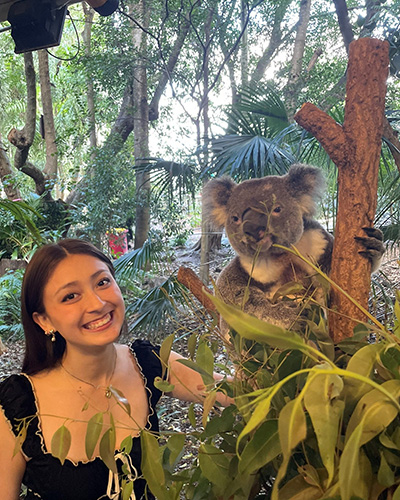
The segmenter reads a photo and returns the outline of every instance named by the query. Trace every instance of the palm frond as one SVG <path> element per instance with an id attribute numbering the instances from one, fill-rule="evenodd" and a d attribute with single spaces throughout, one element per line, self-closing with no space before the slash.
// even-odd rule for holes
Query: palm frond
<path id="1" fill-rule="evenodd" d="M 154 261 L 160 258 L 159 252 L 156 244 L 149 238 L 145 242 L 142 247 L 129 252 L 116 259 L 113 263 L 115 270 L 117 279 L 126 280 L 135 279 L 140 271 L 141 271 Z"/>
<path id="2" fill-rule="evenodd" d="M 11 213 L 15 218 L 17 220 L 24 224 L 26 228 L 30 234 L 35 243 L 40 244 L 44 242 L 39 230 L 32 219 L 33 214 L 36 217 L 41 218 L 41 215 L 33 208 L 25 202 L 21 201 L 13 201 L 5 199 L 1 199 L 0 202 L 0 209 L 3 209 Z"/>
<path id="3" fill-rule="evenodd" d="M 131 304 L 127 306 L 127 313 L 134 316 L 134 321 L 129 325 L 132 330 L 136 328 L 146 328 L 147 331 L 157 331 L 162 329 L 168 319 L 172 317 L 176 317 L 177 311 L 177 303 L 181 305 L 186 304 L 186 297 L 181 284 L 177 281 L 175 276 L 173 275 L 166 279 L 163 283 L 149 291 L 144 297 L 138 299 Z"/>

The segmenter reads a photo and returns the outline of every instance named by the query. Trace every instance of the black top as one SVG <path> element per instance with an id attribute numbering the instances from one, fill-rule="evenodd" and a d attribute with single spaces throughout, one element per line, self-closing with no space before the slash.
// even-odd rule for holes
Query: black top
<path id="1" fill-rule="evenodd" d="M 0 404 L 6 417 L 11 424 L 14 434 L 18 436 L 18 426 L 23 418 L 30 417 L 26 438 L 22 446 L 23 453 L 29 458 L 26 464 L 26 469 L 23 479 L 23 484 L 29 489 L 26 499 L 35 500 L 104 500 L 111 498 L 106 495 L 110 477 L 109 470 L 99 456 L 88 461 L 73 462 L 67 458 L 62 466 L 58 458 L 53 457 L 46 449 L 40 425 L 35 395 L 31 381 L 25 374 L 8 376 L 0 385 Z M 161 363 L 158 357 L 159 348 L 144 340 L 135 340 L 130 348 L 137 361 L 139 367 L 143 376 L 148 395 L 149 411 L 148 421 L 146 428 L 158 432 L 158 419 L 154 408 L 161 396 L 161 392 L 154 387 L 154 379 L 162 373 Z M 140 438 L 135 436 L 130 456 L 132 464 L 131 471 L 136 476 L 135 469 L 140 477 L 141 453 Z M 138 500 L 142 498 L 146 484 L 144 478 L 137 478 L 134 483 L 134 492 Z M 147 498 L 155 498 L 147 490 Z M 117 460 L 119 467 L 122 461 Z"/>

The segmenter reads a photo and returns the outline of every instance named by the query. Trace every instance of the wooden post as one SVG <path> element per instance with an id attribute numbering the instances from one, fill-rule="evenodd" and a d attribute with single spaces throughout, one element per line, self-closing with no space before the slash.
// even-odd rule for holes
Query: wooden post
<path id="1" fill-rule="evenodd" d="M 294 117 L 299 124 L 314 135 L 324 148 L 338 168 L 338 211 L 336 224 L 331 276 L 332 280 L 347 292 L 362 306 L 367 310 L 370 287 L 370 266 L 367 260 L 358 253 L 361 249 L 360 244 L 355 240 L 356 236 L 365 236 L 361 227 L 372 227 L 376 210 L 379 163 L 383 128 L 386 87 L 389 66 L 388 43 L 377 39 L 362 38 L 350 44 L 346 91 L 345 114 L 343 126 L 339 125 L 331 118 L 310 103 L 305 104 Z M 335 342 L 353 335 L 353 329 L 357 321 L 365 321 L 364 314 L 342 294 L 331 289 L 331 311 L 329 315 L 329 332 Z"/>

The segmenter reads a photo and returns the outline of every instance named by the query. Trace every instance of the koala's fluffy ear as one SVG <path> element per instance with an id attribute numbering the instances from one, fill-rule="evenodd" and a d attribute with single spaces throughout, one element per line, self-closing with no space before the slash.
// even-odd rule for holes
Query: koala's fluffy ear
<path id="1" fill-rule="evenodd" d="M 202 194 L 203 206 L 203 211 L 207 220 L 213 222 L 215 226 L 220 227 L 224 226 L 228 215 L 227 210 L 227 206 L 229 199 L 236 184 L 231 178 L 225 176 L 223 177 L 211 180 L 204 186 Z"/>
<path id="2" fill-rule="evenodd" d="M 313 216 L 316 210 L 316 201 L 322 196 L 325 186 L 325 179 L 320 169 L 312 166 L 301 164 L 295 164 L 290 167 L 287 175 L 288 189 L 292 196 L 298 198 L 305 215 Z"/>

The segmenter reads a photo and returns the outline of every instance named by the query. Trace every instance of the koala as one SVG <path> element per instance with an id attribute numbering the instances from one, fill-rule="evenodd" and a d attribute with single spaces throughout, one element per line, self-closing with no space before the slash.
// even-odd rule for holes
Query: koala
<path id="1" fill-rule="evenodd" d="M 322 195 L 325 183 L 323 175 L 318 168 L 301 164 L 293 164 L 286 175 L 247 180 L 237 185 L 230 177 L 215 178 L 206 184 L 203 191 L 203 209 L 207 218 L 214 226 L 225 229 L 228 238 L 237 256 L 221 271 L 216 283 L 217 292 L 225 302 L 236 304 L 248 313 L 284 328 L 293 328 L 298 323 L 300 307 L 299 301 L 280 295 L 279 291 L 290 286 L 294 282 L 302 287 L 302 296 L 314 294 L 318 301 L 323 301 L 315 271 L 300 258 L 273 245 L 277 244 L 289 248 L 294 245 L 304 257 L 316 264 L 327 274 L 330 270 L 334 237 L 314 219 L 317 201 Z M 377 267 L 384 250 L 382 233 L 378 229 L 365 228 L 366 238 L 357 238 L 366 249 L 362 252 Z M 228 331 L 228 326 L 222 320 L 221 329 L 225 335 Z"/>

